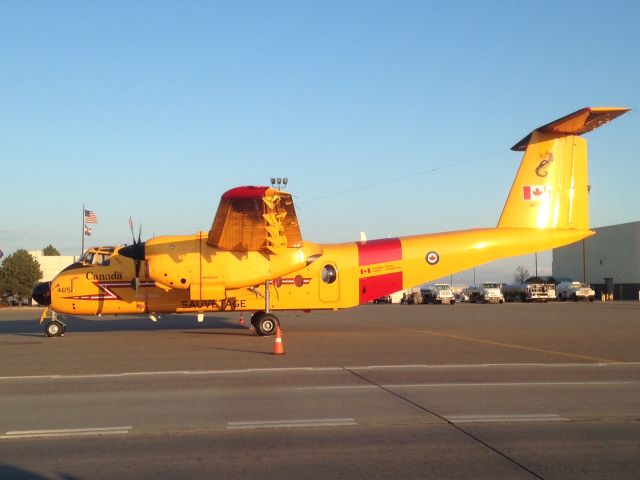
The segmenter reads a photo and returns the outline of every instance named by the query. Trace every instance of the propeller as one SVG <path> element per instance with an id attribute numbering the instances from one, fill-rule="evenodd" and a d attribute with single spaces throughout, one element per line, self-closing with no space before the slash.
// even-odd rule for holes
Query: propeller
<path id="1" fill-rule="evenodd" d="M 136 240 L 133 227 L 133 224 L 130 219 L 129 224 L 132 236 L 133 243 L 120 249 L 120 255 L 133 259 L 135 268 L 135 275 L 131 282 L 131 288 L 137 292 L 140 286 L 140 273 L 141 263 L 145 258 L 145 244 L 141 239 L 142 225 L 139 226 L 139 230 L 138 239 Z"/>

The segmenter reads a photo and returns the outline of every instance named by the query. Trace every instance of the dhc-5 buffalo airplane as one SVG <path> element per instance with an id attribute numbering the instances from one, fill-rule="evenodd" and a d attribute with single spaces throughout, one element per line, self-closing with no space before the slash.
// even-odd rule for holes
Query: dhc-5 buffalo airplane
<path id="1" fill-rule="evenodd" d="M 101 315 L 114 314 L 147 314 L 152 318 L 161 313 L 197 313 L 200 322 L 205 312 L 231 311 L 254 311 L 250 321 L 261 336 L 274 334 L 279 321 L 272 312 L 287 310 L 338 309 L 352 307 L 391 293 L 498 259 L 546 250 L 575 242 L 593 235 L 588 222 L 587 143 L 580 135 L 595 129 L 628 111 L 624 108 L 585 108 L 538 128 L 517 143 L 511 150 L 526 152 L 496 227 L 335 244 L 315 244 L 302 239 L 291 194 L 274 188 L 251 186 L 235 188 L 223 194 L 210 231 L 184 236 L 163 236 L 125 246 L 90 249 L 79 261 L 66 268 L 50 282 L 41 283 L 34 288 L 33 298 L 46 308 L 41 317 L 47 336 L 62 336 L 66 327 L 55 314 Z"/>

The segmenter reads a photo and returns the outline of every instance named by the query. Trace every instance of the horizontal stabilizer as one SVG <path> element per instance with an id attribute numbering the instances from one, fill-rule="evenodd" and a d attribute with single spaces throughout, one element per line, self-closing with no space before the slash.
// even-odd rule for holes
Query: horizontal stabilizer
<path id="1" fill-rule="evenodd" d="M 540 127 L 534 130 L 544 133 L 562 135 L 581 135 L 591 131 L 607 123 L 630 110 L 629 108 L 609 107 L 586 107 L 568 115 Z M 518 151 L 524 151 L 531 140 L 532 132 L 511 148 L 511 150 Z"/>

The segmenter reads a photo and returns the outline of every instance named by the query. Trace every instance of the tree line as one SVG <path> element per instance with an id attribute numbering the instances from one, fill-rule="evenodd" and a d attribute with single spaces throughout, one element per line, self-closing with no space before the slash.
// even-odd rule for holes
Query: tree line
<path id="1" fill-rule="evenodd" d="M 42 279 L 43 275 L 40 265 L 35 258 L 24 249 L 19 249 L 4 258 L 0 267 L 0 305 L 21 305 L 30 298 L 33 287 Z M 43 255 L 48 256 L 56 256 L 61 254 L 53 245 L 47 245 L 43 250 Z"/>

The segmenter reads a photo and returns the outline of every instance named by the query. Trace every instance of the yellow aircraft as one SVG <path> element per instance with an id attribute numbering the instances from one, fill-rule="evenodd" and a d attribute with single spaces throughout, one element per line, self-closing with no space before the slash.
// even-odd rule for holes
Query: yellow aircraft
<path id="1" fill-rule="evenodd" d="M 147 314 L 152 319 L 163 313 L 197 313 L 200 322 L 205 312 L 232 311 L 253 311 L 251 321 L 258 335 L 273 335 L 279 322 L 273 311 L 350 308 L 388 294 L 498 259 L 546 250 L 575 242 L 593 235 L 588 223 L 587 143 L 580 135 L 595 129 L 630 110 L 628 108 L 585 108 L 536 129 L 516 144 L 511 150 L 526 152 L 496 227 L 336 244 L 315 244 L 302 239 L 291 195 L 276 188 L 252 186 L 235 188 L 224 193 L 210 231 L 183 236 L 163 236 L 125 246 L 90 249 L 78 262 L 69 266 L 51 281 L 39 284 L 33 289 L 33 298 L 46 308 L 41 317 L 47 336 L 63 335 L 66 327 L 57 317 L 57 313 L 82 315 Z"/>

